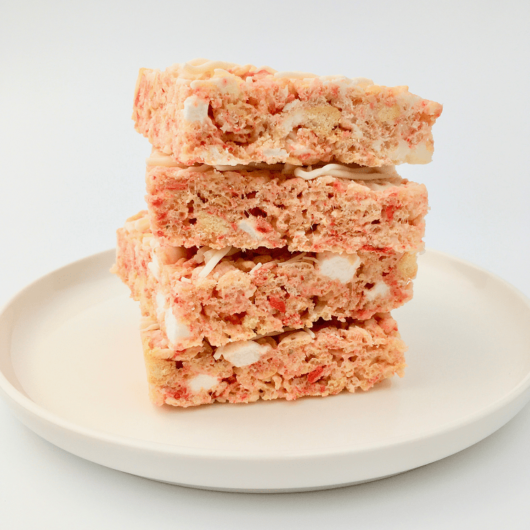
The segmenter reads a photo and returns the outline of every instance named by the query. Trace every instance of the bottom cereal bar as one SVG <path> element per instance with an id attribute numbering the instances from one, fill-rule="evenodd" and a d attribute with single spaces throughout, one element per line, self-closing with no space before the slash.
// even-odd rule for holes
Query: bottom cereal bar
<path id="1" fill-rule="evenodd" d="M 405 364 L 403 355 L 406 348 L 399 335 L 396 323 L 389 314 L 376 314 L 370 319 L 363 321 L 349 320 L 345 322 L 316 322 L 311 330 L 291 331 L 247 341 L 237 341 L 214 349 L 206 340 L 199 346 L 175 352 L 168 344 L 164 334 L 155 321 L 143 318 L 142 338 L 151 400 L 156 405 L 166 404 L 183 407 L 219 402 L 242 403 L 254 402 L 261 398 L 265 400 L 281 399 L 292 400 L 306 396 L 325 396 L 337 394 L 342 391 L 368 390 L 375 384 L 396 374 L 402 375 Z"/>

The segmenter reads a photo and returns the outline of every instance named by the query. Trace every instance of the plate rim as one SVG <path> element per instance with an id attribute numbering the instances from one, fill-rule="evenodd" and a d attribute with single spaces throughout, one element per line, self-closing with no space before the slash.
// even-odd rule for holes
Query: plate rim
<path id="1" fill-rule="evenodd" d="M 242 454 L 236 450 L 219 450 L 171 444 L 163 442 L 145 441 L 132 437 L 110 433 L 89 427 L 83 426 L 61 417 L 35 402 L 14 387 L 0 369 L 0 391 L 7 399 L 8 405 L 13 409 L 13 403 L 30 413 L 60 429 L 106 444 L 155 453 L 181 457 L 198 457 L 206 459 L 229 459 L 235 462 L 251 462 L 267 459 L 286 460 L 314 458 L 315 459 L 367 454 L 375 450 L 382 451 L 391 450 L 412 443 L 419 443 L 443 435 L 448 435 L 462 427 L 474 424 L 506 407 L 530 389 L 530 372 L 506 394 L 487 406 L 475 412 L 414 437 L 404 435 L 355 449 L 342 446 L 331 448 L 325 451 L 309 449 L 290 450 L 280 450 L 276 449 L 272 452 L 249 452 Z M 55 269 L 39 277 L 14 294 L 0 309 L 0 322 L 17 301 L 39 285 L 46 282 L 50 277 L 60 274 L 69 268 L 86 264 L 90 261 L 110 260 L 116 251 L 112 248 L 86 256 Z M 485 274 L 493 279 L 516 296 L 530 309 L 530 298 L 513 285 L 494 273 L 480 266 L 445 252 L 427 248 L 426 252 L 431 255 L 455 262 Z"/>

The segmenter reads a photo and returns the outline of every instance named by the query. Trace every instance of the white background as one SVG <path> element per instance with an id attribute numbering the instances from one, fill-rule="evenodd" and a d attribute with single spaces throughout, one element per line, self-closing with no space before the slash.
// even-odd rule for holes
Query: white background
<path id="1" fill-rule="evenodd" d="M 0 13 L 0 231 L 2 238 L 0 289 L 0 305 L 30 281 L 59 266 L 114 245 L 114 230 L 144 206 L 144 161 L 150 150 L 148 142 L 134 131 L 130 118 L 135 81 L 139 67 L 161 68 L 196 57 L 272 66 L 277 69 L 368 77 L 385 86 L 407 84 L 412 92 L 444 104 L 444 112 L 434 128 L 435 156 L 431 165 L 400 167 L 401 175 L 427 184 L 432 209 L 428 217 L 426 244 L 474 262 L 503 277 L 529 296 L 530 171 L 527 160 L 530 149 L 530 3 L 526 1 L 408 1 L 198 1 L 2 1 Z M 528 407 L 502 430 L 468 450 L 430 466 L 379 482 L 327 492 L 265 496 L 204 492 L 159 484 L 106 469 L 68 454 L 48 444 L 19 424 L 0 402 L 0 527 L 8 529 L 31 528 L 158 528 L 208 529 L 227 528 L 429 528 L 528 529 L 530 522 L 527 506 L 530 493 L 530 411 Z"/>

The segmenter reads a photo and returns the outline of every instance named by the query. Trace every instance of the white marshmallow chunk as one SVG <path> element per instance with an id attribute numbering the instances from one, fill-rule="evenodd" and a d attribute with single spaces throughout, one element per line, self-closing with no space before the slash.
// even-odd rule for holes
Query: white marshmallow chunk
<path id="1" fill-rule="evenodd" d="M 252 239 L 259 240 L 263 239 L 262 235 L 256 231 L 255 227 L 252 222 L 246 221 L 240 221 L 237 226 L 241 230 L 249 234 Z"/>
<path id="2" fill-rule="evenodd" d="M 210 375 L 204 374 L 200 374 L 188 380 L 188 387 L 193 393 L 197 393 L 203 390 L 209 391 L 213 388 L 218 385 L 219 379 Z"/>
<path id="3" fill-rule="evenodd" d="M 180 344 L 182 339 L 188 338 L 190 335 L 190 330 L 187 325 L 182 322 L 178 321 L 173 312 L 170 306 L 165 312 L 165 320 L 166 335 L 172 347 L 177 348 Z"/>
<path id="4" fill-rule="evenodd" d="M 372 301 L 376 299 L 387 295 L 390 291 L 390 287 L 386 283 L 381 281 L 376 283 L 370 290 L 366 291 L 365 296 L 367 300 Z"/>
<path id="5" fill-rule="evenodd" d="M 261 345 L 253 341 L 237 341 L 218 348 L 213 358 L 218 359 L 222 356 L 230 363 L 237 367 L 241 367 L 250 365 L 258 361 L 261 357 L 271 346 L 265 345 Z"/>
<path id="6" fill-rule="evenodd" d="M 208 114 L 209 102 L 199 98 L 195 94 L 187 98 L 184 102 L 183 116 L 185 121 L 192 122 L 203 122 L 207 118 Z"/>
<path id="7" fill-rule="evenodd" d="M 164 315 L 166 308 L 166 298 L 164 294 L 160 291 L 159 290 L 156 294 L 155 300 L 157 316 L 159 319 Z"/>
<path id="8" fill-rule="evenodd" d="M 361 260 L 357 254 L 343 254 L 343 255 L 331 252 L 324 252 L 316 254 L 321 274 L 331 279 L 336 279 L 343 283 L 347 283 L 351 281 L 361 263 Z"/>
<path id="9" fill-rule="evenodd" d="M 153 253 L 152 257 L 152 261 L 148 263 L 148 268 L 155 278 L 158 280 L 160 279 L 160 266 L 156 255 Z"/>

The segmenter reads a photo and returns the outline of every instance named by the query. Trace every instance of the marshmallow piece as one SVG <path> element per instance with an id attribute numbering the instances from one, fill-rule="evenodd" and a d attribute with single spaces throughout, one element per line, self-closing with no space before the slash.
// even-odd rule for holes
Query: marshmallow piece
<path id="1" fill-rule="evenodd" d="M 152 257 L 152 261 L 147 264 L 148 268 L 155 278 L 156 280 L 160 280 L 160 265 L 158 261 L 157 257 L 153 252 Z"/>
<path id="2" fill-rule="evenodd" d="M 166 308 L 166 298 L 164 294 L 160 291 L 157 291 L 155 299 L 157 318 L 161 319 L 165 312 Z"/>
<path id="3" fill-rule="evenodd" d="M 137 219 L 135 222 L 135 229 L 140 232 L 144 232 L 149 230 L 150 228 L 150 223 L 148 218 L 146 217 L 142 217 L 144 218 Z"/>
<path id="4" fill-rule="evenodd" d="M 370 290 L 366 291 L 365 296 L 367 300 L 372 301 L 378 298 L 385 296 L 389 293 L 390 289 L 386 283 L 381 281 L 376 283 Z"/>
<path id="5" fill-rule="evenodd" d="M 142 217 L 142 218 L 132 221 L 127 222 L 124 227 L 127 232 L 139 231 L 140 232 L 146 232 L 150 227 L 149 219 L 146 217 Z"/>
<path id="6" fill-rule="evenodd" d="M 219 383 L 219 379 L 210 375 L 204 374 L 200 374 L 188 380 L 188 386 L 191 391 L 196 394 L 202 390 L 208 391 L 215 387 Z"/>
<path id="7" fill-rule="evenodd" d="M 250 365 L 258 361 L 261 357 L 270 347 L 269 345 L 261 345 L 253 341 L 237 341 L 218 348 L 213 358 L 218 359 L 222 356 L 230 363 L 237 367 L 241 367 Z"/>
<path id="8" fill-rule="evenodd" d="M 348 283 L 353 279 L 357 270 L 361 263 L 361 260 L 357 254 L 345 254 L 343 255 L 331 252 L 323 252 L 317 254 L 317 259 L 321 274 L 331 279 L 338 280 L 342 283 Z"/>
<path id="9" fill-rule="evenodd" d="M 259 240 L 263 239 L 262 235 L 256 231 L 254 224 L 248 221 L 240 221 L 237 226 L 241 230 L 247 233 L 252 239 Z"/>
<path id="10" fill-rule="evenodd" d="M 185 121 L 192 122 L 203 122 L 207 118 L 208 114 L 209 102 L 201 99 L 195 95 L 191 95 L 184 102 L 183 116 Z"/>
<path id="11" fill-rule="evenodd" d="M 165 312 L 165 319 L 164 317 L 167 338 L 172 347 L 175 348 L 179 347 L 182 339 L 188 338 L 190 335 L 190 330 L 187 325 L 177 319 L 174 314 L 170 306 Z"/>
<path id="12" fill-rule="evenodd" d="M 149 240 L 149 244 L 150 248 L 154 250 L 159 248 L 160 247 L 160 243 L 153 237 L 152 236 Z"/>

